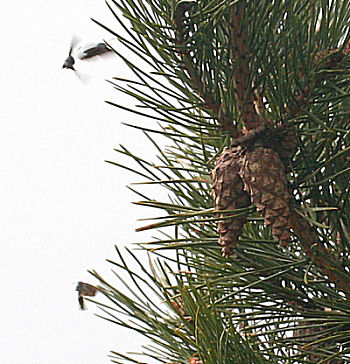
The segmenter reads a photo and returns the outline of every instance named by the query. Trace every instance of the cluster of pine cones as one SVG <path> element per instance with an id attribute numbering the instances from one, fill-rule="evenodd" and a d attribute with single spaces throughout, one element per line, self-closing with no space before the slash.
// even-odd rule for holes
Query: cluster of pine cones
<path id="1" fill-rule="evenodd" d="M 268 128 L 261 133 L 251 142 L 234 147 L 225 148 L 216 161 L 216 165 L 212 172 L 213 194 L 216 210 L 227 210 L 219 215 L 218 230 L 220 236 L 219 241 L 222 247 L 222 253 L 226 257 L 234 254 L 236 243 L 242 233 L 243 227 L 247 220 L 246 212 L 242 211 L 242 213 L 229 211 L 246 208 L 253 204 L 263 217 L 265 224 L 271 226 L 273 237 L 282 245 L 286 245 L 290 237 L 289 226 L 289 219 L 290 213 L 289 204 L 291 196 L 288 190 L 285 169 L 296 151 L 298 143 L 297 139 L 292 130 L 283 127 L 274 129 Z"/>

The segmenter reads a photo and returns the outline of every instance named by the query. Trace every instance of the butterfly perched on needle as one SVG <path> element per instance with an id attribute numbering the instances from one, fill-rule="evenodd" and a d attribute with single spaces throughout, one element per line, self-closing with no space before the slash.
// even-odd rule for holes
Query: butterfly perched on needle
<path id="1" fill-rule="evenodd" d="M 78 299 L 81 309 L 84 310 L 85 308 L 84 301 L 84 297 L 87 296 L 95 296 L 96 294 L 99 290 L 100 289 L 90 284 L 86 283 L 79 281 L 76 288 L 76 291 L 78 291 Z"/>

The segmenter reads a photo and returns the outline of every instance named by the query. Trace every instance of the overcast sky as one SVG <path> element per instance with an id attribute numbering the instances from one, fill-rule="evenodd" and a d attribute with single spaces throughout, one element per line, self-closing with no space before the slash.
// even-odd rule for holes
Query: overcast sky
<path id="1" fill-rule="evenodd" d="M 134 122 L 135 116 L 104 104 L 104 100 L 122 101 L 122 97 L 104 79 L 119 76 L 125 77 L 127 70 L 120 60 L 114 57 L 96 62 L 77 62 L 76 68 L 89 77 L 88 82 L 82 84 L 72 71 L 61 69 L 64 60 L 67 56 L 73 33 L 82 39 L 82 44 L 112 38 L 89 19 L 93 17 L 116 29 L 117 25 L 103 0 L 38 0 L 14 2 L 9 0 L 2 0 L 0 6 L 1 36 L 1 133 L 0 154 L 1 170 L 0 181 L 1 281 L 0 364 L 103 364 L 111 362 L 107 356 L 110 350 L 122 351 L 137 350 L 142 342 L 141 338 L 95 316 L 98 311 L 90 302 L 87 311 L 80 311 L 75 288 L 79 280 L 96 283 L 86 271 L 93 268 L 107 278 L 111 277 L 110 266 L 104 259 L 115 259 L 114 243 L 121 247 L 145 239 L 146 235 L 134 233 L 134 229 L 141 224 L 135 220 L 148 214 L 129 203 L 138 199 L 124 187 L 136 179 L 131 174 L 104 162 L 104 159 L 118 161 L 118 154 L 112 150 L 122 143 L 146 157 L 155 155 L 139 133 L 121 125 L 122 122 Z"/>

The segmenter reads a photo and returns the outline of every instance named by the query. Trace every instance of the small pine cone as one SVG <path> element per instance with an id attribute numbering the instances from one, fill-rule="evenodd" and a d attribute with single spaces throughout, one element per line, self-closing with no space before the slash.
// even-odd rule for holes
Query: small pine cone
<path id="1" fill-rule="evenodd" d="M 250 199 L 248 194 L 244 191 L 242 181 L 238 173 L 239 171 L 239 159 L 241 158 L 240 147 L 236 148 L 225 148 L 217 159 L 215 168 L 212 170 L 213 192 L 214 201 L 216 210 L 232 210 L 247 207 L 250 205 Z M 227 257 L 234 254 L 234 250 L 237 241 L 242 232 L 243 226 L 246 221 L 246 216 L 240 216 L 238 217 L 226 220 L 222 220 L 218 222 L 218 231 L 220 235 L 219 239 L 219 243 L 222 247 L 222 252 L 223 256 Z M 223 213 L 218 216 L 222 218 L 230 214 L 228 213 Z"/>
<path id="2" fill-rule="evenodd" d="M 240 159 L 240 168 L 239 173 L 244 183 L 244 188 L 249 194 L 253 203 L 261 213 L 265 221 L 265 225 L 270 225 L 275 239 L 279 241 L 281 245 L 286 245 L 289 239 L 289 233 L 288 229 L 290 212 L 288 202 L 289 204 L 290 195 L 287 189 L 286 183 L 285 170 L 278 153 L 268 148 L 262 147 L 258 147 L 251 151 L 247 150 L 245 156 Z"/>

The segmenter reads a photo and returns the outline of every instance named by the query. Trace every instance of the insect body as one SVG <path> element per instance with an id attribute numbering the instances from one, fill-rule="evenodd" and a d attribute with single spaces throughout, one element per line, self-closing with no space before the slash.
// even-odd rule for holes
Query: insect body
<path id="1" fill-rule="evenodd" d="M 105 43 L 99 43 L 94 46 L 89 48 L 84 51 L 82 56 L 78 57 L 82 60 L 85 60 L 111 52 L 113 50 L 108 47 L 107 47 Z"/>
<path id="2" fill-rule="evenodd" d="M 90 284 L 79 281 L 76 288 L 76 291 L 78 291 L 78 299 L 81 309 L 83 310 L 85 309 L 84 300 L 84 296 L 95 296 L 99 289 L 96 287 Z"/>
<path id="3" fill-rule="evenodd" d="M 76 71 L 74 67 L 75 61 L 75 60 L 72 54 L 75 47 L 78 41 L 73 37 L 71 44 L 70 51 L 69 49 L 69 54 L 65 61 L 62 67 L 63 68 L 70 69 L 74 71 Z"/>
<path id="4" fill-rule="evenodd" d="M 75 71 L 74 67 L 73 66 L 75 62 L 74 58 L 73 58 L 70 54 L 68 58 L 67 56 L 67 58 L 64 62 L 63 66 L 61 67 L 64 68 L 70 69 L 74 71 Z"/>

